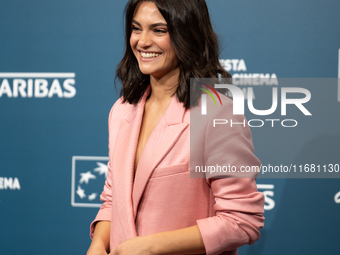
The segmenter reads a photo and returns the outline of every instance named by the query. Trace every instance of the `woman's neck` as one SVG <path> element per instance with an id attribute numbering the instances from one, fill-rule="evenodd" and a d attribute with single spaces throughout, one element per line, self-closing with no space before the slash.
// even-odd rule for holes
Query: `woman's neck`
<path id="1" fill-rule="evenodd" d="M 153 76 L 150 75 L 151 94 L 148 100 L 148 101 L 152 101 L 155 103 L 163 104 L 170 100 L 172 96 L 175 92 L 177 88 L 178 84 L 179 74 L 180 73 L 179 68 L 173 70 L 161 78 L 157 78 Z"/>

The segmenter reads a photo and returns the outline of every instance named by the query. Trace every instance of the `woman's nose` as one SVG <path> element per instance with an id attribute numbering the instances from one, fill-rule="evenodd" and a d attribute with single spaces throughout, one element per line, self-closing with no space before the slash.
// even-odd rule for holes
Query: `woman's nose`
<path id="1" fill-rule="evenodd" d="M 143 48 L 148 47 L 152 45 L 152 40 L 148 32 L 147 31 L 143 31 L 140 35 L 138 42 L 138 45 Z"/>

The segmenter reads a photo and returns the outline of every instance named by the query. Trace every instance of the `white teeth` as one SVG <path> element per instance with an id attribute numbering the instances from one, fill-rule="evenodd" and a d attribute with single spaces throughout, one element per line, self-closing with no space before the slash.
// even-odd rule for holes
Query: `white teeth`
<path id="1" fill-rule="evenodd" d="M 160 55 L 162 54 L 158 53 L 147 53 L 141 52 L 141 56 L 144 58 L 154 58 L 159 56 Z"/>

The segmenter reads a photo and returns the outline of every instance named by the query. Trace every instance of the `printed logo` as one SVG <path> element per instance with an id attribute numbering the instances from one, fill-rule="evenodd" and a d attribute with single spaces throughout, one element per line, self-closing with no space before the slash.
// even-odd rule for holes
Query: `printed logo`
<path id="1" fill-rule="evenodd" d="M 206 115 L 207 113 L 207 96 L 206 94 L 202 94 L 201 97 L 201 104 L 202 106 L 201 111 L 202 115 Z M 211 86 L 207 84 L 199 82 L 198 82 L 215 93 L 215 94 L 218 98 L 221 105 L 222 107 L 222 102 L 220 96 L 219 96 L 217 91 Z M 206 89 L 202 88 L 198 88 L 205 92 L 210 95 L 210 96 L 213 100 L 215 104 L 216 105 L 217 105 L 216 101 L 214 97 L 211 93 L 211 92 Z"/>
<path id="2" fill-rule="evenodd" d="M 50 98 L 54 97 L 63 98 L 72 98 L 76 95 L 75 82 L 75 73 L 0 73 L 0 97 L 17 98 Z"/>
<path id="3" fill-rule="evenodd" d="M 100 207 L 102 202 L 100 200 L 100 195 L 103 189 L 104 184 L 106 179 L 108 169 L 107 167 L 108 157 L 101 157 L 79 156 L 72 156 L 72 180 L 71 201 L 71 205 L 75 207 Z"/>
<path id="4" fill-rule="evenodd" d="M 261 110 L 255 108 L 253 102 L 254 97 L 253 92 L 253 88 L 250 87 L 247 94 L 248 98 L 247 102 L 248 110 L 253 114 L 259 116 L 267 116 L 272 114 L 278 110 L 278 104 L 281 108 L 281 116 L 287 116 L 287 105 L 293 105 L 306 116 L 313 116 L 307 109 L 304 104 L 310 101 L 311 97 L 310 91 L 304 88 L 296 87 L 281 87 L 281 97 L 278 96 L 278 88 L 272 88 L 272 104 L 269 109 Z M 214 89 L 227 89 L 228 91 L 227 95 L 232 97 L 233 111 L 233 115 L 245 115 L 245 96 L 242 90 L 237 86 L 229 84 L 216 84 L 213 87 L 200 82 L 196 82 L 202 84 L 215 93 L 218 97 L 220 99 L 216 90 Z M 231 128 L 234 125 L 240 125 L 252 127 L 263 127 L 266 123 L 274 127 L 276 123 L 280 123 L 282 127 L 295 127 L 298 125 L 298 121 L 294 119 L 269 119 L 250 119 L 246 122 L 238 123 L 232 120 L 220 119 L 214 119 L 214 128 L 217 125 L 221 125 L 230 124 Z M 207 94 L 212 98 L 216 105 L 217 105 L 216 101 L 212 94 L 207 89 L 199 88 L 207 93 L 201 93 L 201 115 L 207 115 L 208 110 L 207 107 Z M 292 94 L 294 96 L 288 96 Z M 279 103 L 279 99 L 282 101 Z M 220 102 L 222 106 L 221 99 Z"/>
<path id="5" fill-rule="evenodd" d="M 286 111 L 287 105 L 291 104 L 295 105 L 305 115 L 313 115 L 302 105 L 308 102 L 311 98 L 311 93 L 307 89 L 301 88 L 286 88 L 282 87 L 281 90 L 281 115 L 286 115 Z M 241 89 L 234 85 L 226 84 L 215 84 L 215 88 L 221 88 L 228 89 L 232 95 L 233 99 L 233 115 L 244 115 L 244 104 L 245 98 L 243 93 Z M 259 110 L 254 108 L 253 104 L 253 100 L 252 87 L 249 94 L 248 92 L 248 107 L 250 112 L 256 115 L 262 116 L 269 115 L 275 112 L 277 108 L 278 104 L 278 95 L 277 88 L 273 88 L 272 101 L 272 105 L 270 109 L 264 110 Z M 292 99 L 288 99 L 287 96 L 288 93 L 299 93 L 304 94 L 305 98 Z M 202 103 L 202 111 L 203 113 L 203 108 L 207 109 L 207 105 L 206 100 Z M 212 97 L 211 93 L 206 90 L 201 89 L 209 93 Z M 201 113 L 206 116 L 206 111 L 205 110 L 205 114 Z M 213 89 L 210 85 L 209 88 Z M 215 90 L 213 91 L 217 94 Z M 215 99 L 213 98 L 216 103 Z"/>
<path id="6" fill-rule="evenodd" d="M 260 190 L 258 191 L 263 190 L 262 193 L 263 193 L 265 197 L 265 201 L 264 210 L 271 210 L 275 208 L 275 202 L 273 198 L 274 196 L 274 185 L 270 184 L 257 184 L 257 189 Z"/>
<path id="7" fill-rule="evenodd" d="M 336 195 L 335 193 L 334 199 L 335 203 L 339 204 L 340 202 L 340 190 Z"/>
<path id="8" fill-rule="evenodd" d="M 247 67 L 244 59 L 220 59 L 220 62 L 224 69 L 232 74 L 233 78 L 233 81 L 235 85 L 256 85 L 254 86 L 260 85 L 258 86 L 265 85 L 278 85 L 277 75 L 275 73 L 269 74 L 271 73 L 246 73 L 247 71 Z"/>
<path id="9" fill-rule="evenodd" d="M 21 188 L 20 183 L 18 178 L 14 177 L 15 178 L 9 177 L 10 178 L 4 177 L 0 177 L 0 190 L 8 190 L 6 189 L 15 190 L 20 190 Z"/>
<path id="10" fill-rule="evenodd" d="M 248 72 L 246 63 L 244 59 L 220 59 L 221 64 L 225 70 L 232 74 L 233 84 L 241 87 L 244 94 L 246 101 L 248 98 L 247 96 L 252 88 L 247 86 L 278 86 L 279 84 L 276 73 L 250 73 Z M 253 99 L 255 99 L 255 94 L 251 90 Z"/>

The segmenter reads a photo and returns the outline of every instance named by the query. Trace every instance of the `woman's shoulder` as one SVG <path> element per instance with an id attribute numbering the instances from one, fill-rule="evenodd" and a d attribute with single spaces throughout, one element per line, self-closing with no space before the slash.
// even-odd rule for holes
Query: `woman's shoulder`
<path id="1" fill-rule="evenodd" d="M 113 105 L 111 108 L 109 116 L 111 120 L 112 117 L 116 118 L 115 119 L 124 117 L 128 115 L 133 110 L 135 106 L 134 105 L 124 101 L 123 97 L 120 97 Z"/>
<path id="2" fill-rule="evenodd" d="M 124 102 L 124 99 L 122 95 L 121 97 L 116 100 L 112 107 L 113 108 L 117 108 L 121 109 L 128 108 L 130 106 L 134 106 L 128 103 L 129 102 Z"/>

